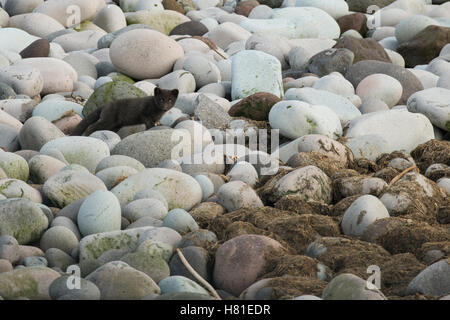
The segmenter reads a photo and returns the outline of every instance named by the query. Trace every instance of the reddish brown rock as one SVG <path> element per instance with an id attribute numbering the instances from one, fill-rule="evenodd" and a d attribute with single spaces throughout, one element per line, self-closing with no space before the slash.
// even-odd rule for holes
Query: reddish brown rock
<path id="1" fill-rule="evenodd" d="M 68 135 L 72 133 L 72 132 L 82 119 L 78 114 L 74 113 L 73 114 L 69 114 L 54 121 L 53 120 L 53 124 L 61 130 L 64 134 Z"/>
<path id="2" fill-rule="evenodd" d="M 237 14 L 242 15 L 246 17 L 248 17 L 248 16 L 253 9 L 254 8 L 260 4 L 258 1 L 254 0 L 245 0 L 240 2 L 236 5 L 235 12 Z"/>
<path id="3" fill-rule="evenodd" d="M 283 84 L 285 84 L 296 79 L 293 78 L 291 77 L 286 77 L 282 79 Z"/>
<path id="4" fill-rule="evenodd" d="M 450 28 L 434 25 L 430 25 L 413 38 L 407 42 L 402 44 L 397 48 L 397 52 L 401 54 L 405 60 L 406 66 L 411 68 L 417 65 L 427 64 L 432 60 L 438 56 L 441 50 L 446 44 L 450 43 Z"/>
<path id="5" fill-rule="evenodd" d="M 240 101 L 231 107 L 229 114 L 236 117 L 241 116 L 251 119 L 259 121 L 263 121 L 268 120 L 268 115 L 273 105 L 281 100 L 280 98 L 272 94 L 264 92 L 259 92 L 245 98 Z"/>
<path id="6" fill-rule="evenodd" d="M 382 46 L 375 40 L 371 38 L 359 39 L 352 37 L 341 37 L 338 41 L 333 48 L 344 48 L 348 49 L 354 53 L 354 57 L 353 64 L 365 60 L 373 60 L 392 63 L 392 62 L 388 55 Z"/>
<path id="7" fill-rule="evenodd" d="M 175 0 L 163 0 L 162 2 L 164 9 L 169 10 L 176 11 L 180 13 L 185 14 L 186 13 L 182 5 L 180 4 Z"/>
<path id="8" fill-rule="evenodd" d="M 268 237 L 256 235 L 241 235 L 226 242 L 217 249 L 213 276 L 216 287 L 237 296 L 244 290 L 254 283 L 258 278 L 267 272 L 267 266 L 268 255 L 273 250 L 279 251 L 283 248 L 280 243 Z"/>
<path id="9" fill-rule="evenodd" d="M 357 12 L 359 13 L 348 14 L 336 20 L 340 28 L 341 32 L 341 34 L 349 30 L 355 30 L 359 32 L 362 36 L 365 36 L 368 30 L 367 23 L 367 17 L 362 13 Z"/>
<path id="10" fill-rule="evenodd" d="M 35 256 L 45 256 L 44 252 L 40 248 L 32 246 L 19 245 L 15 244 L 7 244 L 0 246 L 0 259 L 8 260 L 13 264 L 21 264 L 26 257 Z"/>

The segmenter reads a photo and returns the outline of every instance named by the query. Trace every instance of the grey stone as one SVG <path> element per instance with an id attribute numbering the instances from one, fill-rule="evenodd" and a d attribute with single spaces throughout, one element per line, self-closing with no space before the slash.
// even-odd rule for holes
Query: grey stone
<path id="1" fill-rule="evenodd" d="M 189 246 L 181 249 L 182 254 L 188 262 L 191 267 L 204 279 L 209 282 L 211 278 L 211 267 L 209 263 L 208 252 L 204 249 L 200 247 L 193 246 Z M 171 275 L 176 275 L 183 276 L 190 279 L 194 281 L 198 281 L 185 266 L 182 262 L 178 254 L 174 254 L 171 259 L 169 264 L 171 273 Z"/>
<path id="2" fill-rule="evenodd" d="M 52 282 L 49 289 L 49 294 L 53 300 L 58 300 L 62 297 L 70 294 L 73 300 L 100 300 L 100 291 L 97 286 L 93 283 L 83 278 L 79 278 L 80 284 L 80 288 L 69 289 L 68 284 L 73 284 L 73 277 L 67 276 L 62 276 Z"/>
<path id="3" fill-rule="evenodd" d="M 138 270 L 146 274 L 150 277 L 157 283 L 166 278 L 170 276 L 171 272 L 167 263 L 161 256 L 148 254 L 147 252 L 139 251 L 134 253 L 130 253 L 122 257 L 121 260 L 137 270 Z"/>
<path id="4" fill-rule="evenodd" d="M 220 105 L 216 103 L 205 95 L 201 94 L 197 97 L 198 101 L 197 106 L 194 113 L 197 120 L 201 121 L 204 126 L 209 129 L 219 129 L 228 127 L 232 119 L 224 109 Z"/>
<path id="5" fill-rule="evenodd" d="M 367 285 L 366 281 L 352 274 L 348 273 L 344 273 L 336 277 L 328 284 L 324 290 L 322 295 L 322 299 L 327 300 L 384 300 L 386 299 L 382 293 L 377 289 L 369 289 L 365 286 Z"/>
<path id="6" fill-rule="evenodd" d="M 64 272 L 70 265 L 72 265 L 76 264 L 76 261 L 69 255 L 63 251 L 57 248 L 50 248 L 45 252 L 45 256 L 48 262 L 48 266 L 53 268 L 56 267 L 60 269 Z"/>
<path id="7" fill-rule="evenodd" d="M 156 167 L 159 163 L 172 157 L 173 148 L 176 146 L 181 150 L 184 145 L 190 144 L 190 137 L 188 137 L 186 132 L 179 130 L 166 129 L 162 130 L 151 130 L 130 135 L 118 143 L 112 151 L 112 154 L 117 155 L 125 155 L 133 158 L 141 162 L 144 166 L 149 168 Z"/>
<path id="8" fill-rule="evenodd" d="M 56 226 L 47 230 L 42 236 L 40 242 L 40 248 L 45 251 L 51 248 L 57 248 L 63 251 L 68 254 L 70 254 L 74 248 L 78 246 L 79 242 L 76 236 L 68 228 L 61 226 Z"/>
<path id="9" fill-rule="evenodd" d="M 339 72 L 344 75 L 348 70 L 352 64 L 354 59 L 354 53 L 348 49 L 344 48 L 337 49 L 333 48 L 320 52 L 312 57 L 311 57 L 308 63 L 309 67 L 309 71 L 321 77 L 334 72 Z"/>
<path id="10" fill-rule="evenodd" d="M 86 280 L 93 282 L 100 290 L 102 300 L 112 300 L 116 299 L 125 300 L 130 300 L 139 299 L 149 294 L 154 293 L 159 294 L 161 291 L 157 284 L 146 274 L 131 267 L 123 261 L 113 261 L 99 268 L 89 275 Z"/>
<path id="11" fill-rule="evenodd" d="M 418 293 L 431 295 L 438 296 L 448 295 L 450 292 L 450 264 L 449 259 L 445 260 L 441 260 L 433 264 L 425 269 L 416 276 L 409 284 L 407 290 L 406 289 L 407 294 L 414 294 Z"/>

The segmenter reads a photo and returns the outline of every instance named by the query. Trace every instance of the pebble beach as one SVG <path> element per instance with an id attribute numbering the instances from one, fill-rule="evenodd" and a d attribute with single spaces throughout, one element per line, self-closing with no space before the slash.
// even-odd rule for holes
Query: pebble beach
<path id="1" fill-rule="evenodd" d="M 450 300 L 450 0 L 5 0 L 0 0 L 0 300 Z M 140 123 L 115 130 L 98 130 L 87 136 L 71 135 L 83 119 L 115 101 L 126 110 L 126 99 L 157 98 L 155 89 L 178 90 L 176 102 L 151 129 Z"/>

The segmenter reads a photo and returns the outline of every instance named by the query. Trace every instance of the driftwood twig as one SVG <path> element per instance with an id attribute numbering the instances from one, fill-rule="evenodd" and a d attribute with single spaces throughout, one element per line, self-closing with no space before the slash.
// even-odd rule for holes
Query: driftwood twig
<path id="1" fill-rule="evenodd" d="M 389 184 L 389 186 L 393 185 L 395 183 L 400 179 L 407 173 L 413 170 L 416 170 L 418 174 L 419 172 L 419 170 L 417 166 L 412 166 L 404 170 L 399 174 L 393 178 Z"/>
<path id="2" fill-rule="evenodd" d="M 186 259 L 179 248 L 176 249 L 178 256 L 179 254 L 180 259 L 183 264 L 194 277 L 202 284 L 206 287 L 213 296 L 219 300 L 223 300 L 221 298 L 212 286 L 195 271 Z"/>

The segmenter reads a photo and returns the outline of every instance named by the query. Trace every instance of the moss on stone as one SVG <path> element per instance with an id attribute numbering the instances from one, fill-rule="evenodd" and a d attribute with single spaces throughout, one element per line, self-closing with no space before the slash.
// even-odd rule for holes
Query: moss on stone
<path id="1" fill-rule="evenodd" d="M 148 96 L 145 92 L 129 83 L 125 81 L 117 80 L 118 81 L 109 82 L 97 88 L 94 92 L 89 98 L 84 107 L 82 112 L 85 117 L 92 112 L 112 101 L 129 98 L 138 98 Z"/>
<path id="2" fill-rule="evenodd" d="M 132 267 L 146 274 L 152 278 L 157 283 L 166 278 L 170 276 L 170 270 L 168 265 L 166 261 L 162 257 L 157 255 L 153 256 L 142 251 L 128 254 L 121 258 L 121 261 L 125 262 Z"/>
<path id="3" fill-rule="evenodd" d="M 38 240 L 43 232 L 48 228 L 48 219 L 39 207 L 29 200 L 23 199 L 8 199 L 10 200 L 5 200 L 0 203 L 0 235 L 10 235 L 16 238 L 19 244 L 26 244 L 30 242 Z"/>
<path id="4" fill-rule="evenodd" d="M 306 118 L 306 122 L 307 122 L 309 126 L 309 130 L 308 130 L 310 134 L 314 133 L 317 126 L 316 122 L 314 120 Z"/>
<path id="5" fill-rule="evenodd" d="M 133 236 L 126 233 L 121 234 L 114 237 L 104 237 L 96 239 L 90 243 L 84 246 L 85 253 L 87 258 L 92 259 L 96 259 L 101 256 L 105 252 L 114 249 L 118 249 L 129 248 L 133 250 L 137 247 L 138 237 L 137 235 Z"/>
<path id="6" fill-rule="evenodd" d="M 166 35 L 168 35 L 172 29 L 178 25 L 190 20 L 178 12 L 170 10 L 165 10 L 163 11 L 139 11 L 132 14 L 126 17 L 128 25 L 133 24 L 145 24 Z"/>
<path id="7" fill-rule="evenodd" d="M 23 297 L 34 300 L 50 299 L 48 291 L 48 287 L 53 280 L 59 277 L 59 274 L 55 271 L 45 267 L 30 267 L 28 268 L 18 269 L 3 273 L 0 274 L 0 296 L 8 300 L 17 299 L 15 298 Z"/>
<path id="8" fill-rule="evenodd" d="M 123 74 L 115 72 L 112 73 L 108 75 L 113 81 L 123 81 L 134 85 L 135 81 L 129 77 Z"/>
<path id="9" fill-rule="evenodd" d="M 23 181 L 27 181 L 29 176 L 29 168 L 26 160 L 23 158 L 15 154 L 9 152 L 5 152 L 0 154 L 0 167 L 6 174 L 10 178 L 18 179 Z"/>

